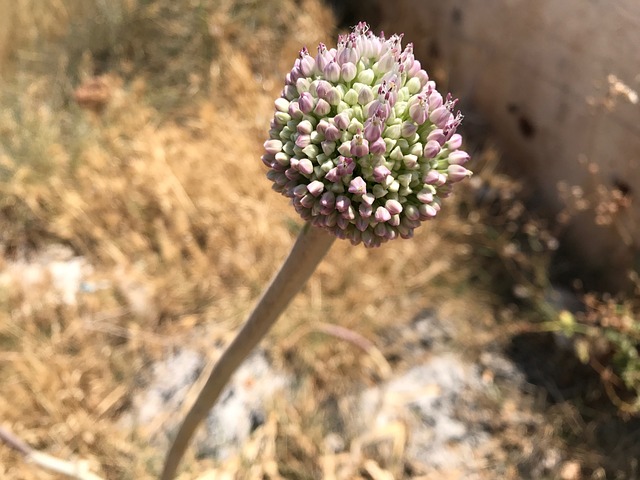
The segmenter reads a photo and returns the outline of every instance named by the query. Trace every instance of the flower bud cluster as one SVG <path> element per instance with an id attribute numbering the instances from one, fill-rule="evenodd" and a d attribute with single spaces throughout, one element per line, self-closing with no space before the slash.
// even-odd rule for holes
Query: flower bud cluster
<path id="1" fill-rule="evenodd" d="M 461 148 L 462 138 L 455 132 L 462 119 L 460 112 L 453 114 L 456 101 L 449 95 L 444 99 L 414 56 L 412 44 L 401 47 L 402 35 L 375 36 L 365 23 L 359 23 L 349 35 L 340 35 L 337 47 L 329 49 L 321 43 L 314 57 L 303 48 L 286 80 L 282 95 L 275 102 L 275 112 L 262 160 L 269 169 L 267 175 L 275 190 L 292 199 L 296 211 L 306 220 L 356 244 L 372 247 L 396 238 L 410 238 L 421 222 L 435 217 L 440 209 L 442 199 L 451 194 L 453 184 L 470 176 L 471 172 L 464 167 L 470 156 Z"/>

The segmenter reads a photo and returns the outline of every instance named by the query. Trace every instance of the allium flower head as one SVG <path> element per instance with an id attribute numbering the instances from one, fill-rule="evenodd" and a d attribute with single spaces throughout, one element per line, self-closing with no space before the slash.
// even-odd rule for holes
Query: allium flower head
<path id="1" fill-rule="evenodd" d="M 394 35 L 389 38 L 373 35 L 366 23 L 359 23 L 349 35 L 340 35 L 336 48 L 329 49 L 321 42 L 314 57 L 305 47 L 288 75 L 282 93 L 275 103 L 275 112 L 262 160 L 269 168 L 268 176 L 275 190 L 292 199 L 295 208 L 302 218 L 356 244 L 372 247 L 396 238 L 410 238 L 421 222 L 433 218 L 440 209 L 441 200 L 451 194 L 453 184 L 470 176 L 471 172 L 463 166 L 470 156 L 460 149 L 462 138 L 455 132 L 462 119 L 460 112 L 453 113 L 457 100 L 442 96 L 414 56 L 412 44 L 401 47 L 402 35 Z"/>

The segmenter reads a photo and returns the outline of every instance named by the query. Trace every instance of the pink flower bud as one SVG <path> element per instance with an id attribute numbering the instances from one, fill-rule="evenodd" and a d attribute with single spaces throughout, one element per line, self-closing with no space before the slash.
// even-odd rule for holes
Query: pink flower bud
<path id="1" fill-rule="evenodd" d="M 333 83 L 337 83 L 340 79 L 340 74 L 341 72 L 340 67 L 336 61 L 332 59 L 325 67 L 323 71 L 324 78 Z"/>
<path id="2" fill-rule="evenodd" d="M 302 73 L 300 71 L 299 67 L 295 66 L 294 67 L 290 72 L 286 75 L 285 80 L 287 84 L 295 85 L 298 79 L 302 77 Z"/>
<path id="3" fill-rule="evenodd" d="M 343 156 L 339 157 L 340 164 L 339 165 L 341 169 L 344 173 L 345 175 L 349 175 L 352 174 L 355 169 L 356 165 L 355 161 L 350 157 L 341 157 Z"/>
<path id="4" fill-rule="evenodd" d="M 374 96 L 372 91 L 370 87 L 366 86 L 365 86 L 363 87 L 362 87 L 358 95 L 358 103 L 363 106 L 368 104 L 374 100 Z"/>
<path id="5" fill-rule="evenodd" d="M 288 112 L 291 117 L 291 118 L 298 119 L 302 117 L 303 115 L 302 111 L 300 109 L 298 101 L 294 101 L 289 103 Z"/>
<path id="6" fill-rule="evenodd" d="M 355 227 L 361 232 L 363 232 L 368 228 L 369 224 L 369 219 L 362 216 L 358 216 L 360 217 L 357 217 L 355 223 Z"/>
<path id="7" fill-rule="evenodd" d="M 341 67 L 341 77 L 344 82 L 349 83 L 354 80 L 357 73 L 357 69 L 354 63 L 349 62 L 347 63 L 343 63 Z"/>
<path id="8" fill-rule="evenodd" d="M 401 136 L 405 138 L 407 138 L 411 137 L 416 133 L 417 129 L 418 128 L 416 124 L 411 122 L 406 121 L 402 124 L 401 129 Z"/>
<path id="9" fill-rule="evenodd" d="M 328 191 L 324 193 L 323 193 L 321 198 L 320 200 L 320 204 L 324 207 L 333 208 L 335 205 L 335 195 L 332 191 Z"/>
<path id="10" fill-rule="evenodd" d="M 349 186 L 348 191 L 353 194 L 360 195 L 366 193 L 366 182 L 359 176 L 358 176 L 351 180 Z"/>
<path id="11" fill-rule="evenodd" d="M 460 165 L 453 164 L 448 166 L 447 170 L 448 178 L 451 182 L 458 182 L 470 176 L 471 176 L 472 172 L 468 170 L 464 167 Z"/>
<path id="12" fill-rule="evenodd" d="M 316 66 L 318 70 L 322 72 L 331 59 L 331 55 L 324 44 L 320 43 L 318 46 L 318 54 L 316 57 Z"/>
<path id="13" fill-rule="evenodd" d="M 306 158 L 302 158 L 304 159 L 300 159 L 297 165 L 297 168 L 299 172 L 305 175 L 309 175 L 314 172 L 313 171 L 313 166 L 312 161 Z"/>
<path id="14" fill-rule="evenodd" d="M 345 130 L 349 127 L 350 120 L 349 116 L 344 112 L 342 112 L 334 117 L 334 123 L 337 128 L 341 130 Z"/>
<path id="15" fill-rule="evenodd" d="M 429 77 L 426 71 L 424 70 L 420 70 L 415 74 L 415 78 L 416 78 L 420 81 L 421 85 L 423 88 L 427 85 L 429 81 Z"/>
<path id="16" fill-rule="evenodd" d="M 397 58 L 397 52 L 391 51 L 393 50 L 389 50 L 383 54 L 374 67 L 378 72 L 385 72 L 389 71 L 395 62 Z"/>
<path id="17" fill-rule="evenodd" d="M 428 97 L 428 103 L 432 111 L 438 108 L 443 105 L 443 100 L 442 96 L 439 92 L 435 90 L 435 85 L 433 91 L 432 91 Z"/>
<path id="18" fill-rule="evenodd" d="M 352 156 L 359 157 L 363 157 L 369 154 L 369 148 L 368 141 L 360 134 L 356 134 L 353 138 L 351 142 L 350 152 Z"/>
<path id="19" fill-rule="evenodd" d="M 295 197 L 301 198 L 307 193 L 307 189 L 306 185 L 302 184 L 299 184 L 294 188 L 292 192 Z"/>
<path id="20" fill-rule="evenodd" d="M 463 165 L 467 163 L 470 159 L 469 153 L 461 150 L 456 150 L 450 154 L 447 160 L 450 165 Z"/>
<path id="21" fill-rule="evenodd" d="M 420 224 L 419 218 L 418 220 L 412 220 L 405 217 L 401 221 L 401 225 L 408 228 L 417 228 Z"/>
<path id="22" fill-rule="evenodd" d="M 407 169 L 414 170 L 418 164 L 418 157 L 412 154 L 408 154 L 403 156 L 403 162 Z"/>
<path id="23" fill-rule="evenodd" d="M 435 170 L 431 170 L 423 176 L 422 180 L 425 184 L 438 186 L 443 184 L 446 182 L 446 178 L 442 174 Z"/>
<path id="24" fill-rule="evenodd" d="M 331 211 L 326 218 L 326 226 L 328 227 L 332 227 L 336 225 L 338 216 L 338 212 L 334 211 Z"/>
<path id="25" fill-rule="evenodd" d="M 437 210 L 430 204 L 423 204 L 418 207 L 420 214 L 420 215 L 429 218 L 435 217 L 437 213 Z"/>
<path id="26" fill-rule="evenodd" d="M 330 105 L 337 106 L 340 102 L 342 100 L 341 97 L 340 92 L 334 87 L 332 87 L 327 93 L 325 97 L 325 99 Z"/>
<path id="27" fill-rule="evenodd" d="M 387 176 L 391 174 L 391 172 L 386 166 L 382 165 L 378 166 L 373 169 L 373 178 L 378 182 L 382 182 L 385 180 Z"/>
<path id="28" fill-rule="evenodd" d="M 460 148 L 462 144 L 462 137 L 461 135 L 456 133 L 452 135 L 448 141 L 447 140 L 446 145 L 451 151 L 456 150 Z"/>
<path id="29" fill-rule="evenodd" d="M 364 136 L 369 142 L 373 142 L 379 139 L 382 135 L 383 123 L 378 115 L 375 116 L 366 120 L 364 127 Z"/>
<path id="30" fill-rule="evenodd" d="M 337 127 L 333 125 L 329 125 L 326 129 L 324 133 L 326 141 L 327 140 L 333 142 L 337 141 L 341 136 L 342 135 L 340 131 Z"/>
<path id="31" fill-rule="evenodd" d="M 377 222 L 384 222 L 388 221 L 391 217 L 391 215 L 389 211 L 384 207 L 381 206 L 376 209 L 374 217 Z"/>
<path id="32" fill-rule="evenodd" d="M 301 148 L 305 148 L 307 146 L 311 143 L 311 140 L 310 135 L 298 135 L 295 141 L 295 145 Z"/>
<path id="33" fill-rule="evenodd" d="M 426 204 L 433 202 L 433 195 L 430 190 L 424 189 L 417 194 L 417 198 L 421 203 Z"/>
<path id="34" fill-rule="evenodd" d="M 424 150 L 424 157 L 429 159 L 434 158 L 440 153 L 441 149 L 441 145 L 435 140 L 429 140 L 426 144 Z"/>
<path id="35" fill-rule="evenodd" d="M 330 124 L 326 119 L 321 119 L 317 126 L 316 127 L 316 131 L 319 133 L 324 135 L 326 130 Z"/>
<path id="36" fill-rule="evenodd" d="M 284 88 L 281 96 L 285 98 L 290 101 L 294 100 L 298 95 L 298 91 L 294 85 L 286 85 Z"/>
<path id="37" fill-rule="evenodd" d="M 307 50 L 305 48 L 301 55 L 299 67 L 301 72 L 304 77 L 309 77 L 313 74 L 315 66 L 315 61 L 313 57 L 309 55 Z"/>
<path id="38" fill-rule="evenodd" d="M 375 200 L 375 196 L 372 194 L 368 192 L 366 192 L 361 196 L 363 203 L 364 203 L 368 205 L 372 205 Z"/>
<path id="39" fill-rule="evenodd" d="M 379 56 L 381 52 L 382 44 L 379 37 L 375 36 L 370 36 L 363 40 L 362 45 L 363 50 L 362 55 L 364 57 L 371 58 L 375 58 Z"/>
<path id="40" fill-rule="evenodd" d="M 261 159 L 264 165 L 272 169 L 275 164 L 275 160 L 273 155 L 272 154 L 262 155 Z"/>
<path id="41" fill-rule="evenodd" d="M 391 215 L 395 215 L 400 214 L 403 210 L 403 209 L 402 205 L 397 201 L 392 199 L 388 199 L 385 204 L 385 207 Z"/>
<path id="42" fill-rule="evenodd" d="M 421 69 L 422 71 L 421 65 L 419 61 L 414 59 L 412 63 L 412 64 L 407 71 L 407 75 L 410 79 L 411 78 L 416 76 Z M 427 82 L 428 80 L 428 74 L 427 76 Z"/>
<path id="43" fill-rule="evenodd" d="M 428 113 L 428 106 L 426 97 L 422 94 L 420 94 L 410 103 L 409 108 L 409 114 L 411 118 L 416 124 L 420 125 L 424 124 L 427 119 Z"/>
<path id="44" fill-rule="evenodd" d="M 311 85 L 311 81 L 307 78 L 303 77 L 301 77 L 296 80 L 295 86 L 298 93 L 300 94 L 304 92 L 308 92 Z"/>
<path id="45" fill-rule="evenodd" d="M 289 179 L 292 180 L 296 180 L 300 178 L 301 177 L 300 173 L 296 170 L 292 168 L 288 168 L 285 172 L 285 176 Z"/>
<path id="46" fill-rule="evenodd" d="M 371 153 L 375 155 L 381 155 L 385 153 L 386 151 L 386 144 L 383 138 L 381 137 L 380 137 L 372 143 L 371 142 L 369 148 Z"/>
<path id="47" fill-rule="evenodd" d="M 351 154 L 351 141 L 345 141 L 338 146 L 338 151 L 341 155 L 346 156 L 352 155 Z"/>
<path id="48" fill-rule="evenodd" d="M 319 196 L 323 191 L 324 189 L 324 185 L 321 181 L 317 180 L 314 180 L 307 185 L 307 189 L 311 195 L 315 197 Z"/>
<path id="49" fill-rule="evenodd" d="M 335 142 L 325 140 L 320 143 L 322 151 L 326 156 L 330 156 L 336 150 L 336 146 Z"/>
<path id="50" fill-rule="evenodd" d="M 368 105 L 366 115 L 371 118 L 377 115 L 383 123 L 388 119 L 391 111 L 389 104 L 384 101 L 375 100 Z"/>
<path id="51" fill-rule="evenodd" d="M 387 235 L 387 229 L 384 223 L 378 223 L 374 228 L 374 232 L 377 236 L 384 237 Z"/>
<path id="52" fill-rule="evenodd" d="M 296 131 L 302 135 L 310 135 L 313 130 L 313 126 L 310 121 L 306 120 L 304 120 L 297 124 Z"/>
<path id="53" fill-rule="evenodd" d="M 328 115 L 331 110 L 331 106 L 330 105 L 326 100 L 322 99 L 318 99 L 318 100 L 315 107 L 313 111 L 316 115 L 320 116 L 324 116 Z"/>
<path id="54" fill-rule="evenodd" d="M 335 205 L 337 210 L 340 212 L 345 212 L 351 204 L 351 200 L 347 197 L 343 195 L 338 195 L 336 199 Z"/>
<path id="55" fill-rule="evenodd" d="M 269 154 L 275 154 L 281 151 L 282 151 L 283 146 L 282 141 L 275 139 L 269 139 L 271 140 L 267 140 L 264 144 L 265 151 Z"/>
<path id="56" fill-rule="evenodd" d="M 428 142 L 429 141 L 434 140 L 438 142 L 440 146 L 445 144 L 446 138 L 444 133 L 442 129 L 433 129 L 435 130 L 431 131 L 427 137 Z"/>
<path id="57" fill-rule="evenodd" d="M 336 183 L 340 181 L 341 177 L 341 176 L 338 171 L 338 167 L 333 167 L 326 173 L 324 178 L 329 181 L 333 183 Z"/>
<path id="58" fill-rule="evenodd" d="M 413 220 L 417 220 L 420 218 L 420 214 L 418 209 L 419 208 L 413 205 L 406 205 L 404 208 L 405 217 Z"/>
<path id="59" fill-rule="evenodd" d="M 358 57 L 357 53 L 355 49 L 351 47 L 345 47 L 338 52 L 337 59 L 339 64 L 344 65 L 348 63 L 354 64 L 358 62 Z"/>
<path id="60" fill-rule="evenodd" d="M 448 122 L 453 118 L 453 116 L 446 106 L 442 105 L 431 112 L 428 119 L 438 127 L 441 128 L 445 127 Z"/>
<path id="61" fill-rule="evenodd" d="M 412 67 L 415 59 L 413 52 L 413 43 L 408 43 L 405 48 L 400 57 L 401 66 L 402 66 L 405 73 Z"/>
<path id="62" fill-rule="evenodd" d="M 330 83 L 325 80 L 319 80 L 313 83 L 310 89 L 310 93 L 318 98 L 325 98 L 328 92 L 332 87 Z"/>
<path id="63" fill-rule="evenodd" d="M 349 205 L 347 208 L 342 214 L 343 217 L 348 219 L 349 220 L 354 220 L 356 217 L 355 212 L 355 208 L 354 210 L 353 205 Z"/>
<path id="64" fill-rule="evenodd" d="M 291 78 L 291 74 L 290 72 L 285 75 L 285 85 L 287 86 L 291 85 L 295 83 L 295 80 Z"/>
<path id="65" fill-rule="evenodd" d="M 371 205 L 366 203 L 360 203 L 358 210 L 361 217 L 366 218 L 367 218 L 371 217 L 373 213 L 373 209 Z"/>
<path id="66" fill-rule="evenodd" d="M 306 114 L 310 113 L 313 109 L 315 104 L 314 98 L 311 94 L 307 92 L 303 92 L 300 96 L 298 103 L 301 111 Z"/>

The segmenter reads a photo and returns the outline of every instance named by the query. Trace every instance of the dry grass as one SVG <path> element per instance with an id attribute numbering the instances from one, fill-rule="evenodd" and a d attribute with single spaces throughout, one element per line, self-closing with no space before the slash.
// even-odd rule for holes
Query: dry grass
<path id="1" fill-rule="evenodd" d="M 80 294 L 76 304 L 62 305 L 46 280 L 25 288 L 13 282 L 0 289 L 0 419 L 32 446 L 62 458 L 89 458 L 95 470 L 110 479 L 145 479 L 158 472 L 162 455 L 141 432 L 129 431 L 118 423 L 148 366 L 186 343 L 204 351 L 219 338 L 227 341 L 291 246 L 300 222 L 286 200 L 271 192 L 259 157 L 280 81 L 301 45 L 311 45 L 334 37 L 334 22 L 326 6 L 315 0 L 136 1 L 73 0 L 14 2 L 1 0 L 0 29 L 0 239 L 4 263 L 36 256 L 53 244 L 64 244 L 90 261 L 95 280 L 109 286 L 97 292 Z M 421 228 L 413 241 L 394 241 L 373 252 L 338 241 L 303 293 L 293 303 L 270 336 L 268 347 L 275 361 L 294 369 L 302 380 L 298 403 L 275 408 L 240 456 L 220 466 L 191 458 L 185 478 L 328 478 L 342 469 L 346 477 L 382 478 L 375 460 L 347 453 L 336 456 L 323 451 L 322 401 L 346 391 L 351 383 L 371 383 L 378 377 L 376 362 L 345 343 L 304 336 L 295 346 L 283 341 L 301 325 L 333 321 L 376 342 L 399 320 L 409 319 L 426 306 L 447 304 L 466 330 L 474 317 L 490 324 L 492 269 L 517 272 L 520 283 L 533 291 L 541 285 L 547 250 L 542 246 L 538 268 L 522 268 L 526 262 L 509 248 L 516 233 L 490 224 L 489 209 L 466 216 L 475 200 L 471 194 L 450 200 L 439 219 Z M 56 478 L 23 463 L 18 455 L 0 444 L 0 477 L 11 480 Z M 402 461 L 395 459 L 387 468 L 401 473 Z M 479 251 L 489 262 L 468 263 Z M 206 327 L 204 338 L 194 339 L 194 328 Z M 477 307 L 472 313 L 465 306 L 470 297 Z M 485 161 L 494 164 L 488 149 Z"/>

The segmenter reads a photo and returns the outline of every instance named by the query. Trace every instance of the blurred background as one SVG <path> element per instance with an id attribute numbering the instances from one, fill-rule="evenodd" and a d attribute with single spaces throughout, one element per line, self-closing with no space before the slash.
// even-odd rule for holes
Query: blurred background
<path id="1" fill-rule="evenodd" d="M 302 45 L 314 52 L 318 41 L 334 46 L 337 35 L 363 19 L 376 31 L 403 33 L 441 92 L 452 91 L 465 115 L 462 130 L 476 175 L 459 186 L 436 220 L 417 229 L 415 238 L 368 250 L 339 241 L 243 370 L 187 460 L 181 479 L 298 479 L 487 478 L 631 479 L 640 476 L 640 341 L 638 256 L 640 121 L 637 90 L 640 86 L 640 8 L 631 0 L 611 2 L 493 0 L 330 2 L 315 0 L 23 0 L 0 0 L 0 315 L 0 424 L 32 447 L 67 461 L 81 460 L 105 479 L 144 479 L 157 477 L 170 436 L 198 388 L 191 386 L 230 339 L 291 247 L 302 222 L 285 199 L 271 191 L 260 157 L 282 81 Z M 0 443 L 0 478 L 14 480 L 61 478 L 25 462 L 19 453 Z"/>

